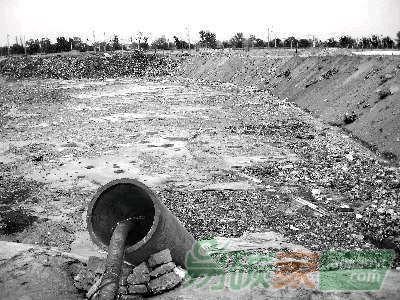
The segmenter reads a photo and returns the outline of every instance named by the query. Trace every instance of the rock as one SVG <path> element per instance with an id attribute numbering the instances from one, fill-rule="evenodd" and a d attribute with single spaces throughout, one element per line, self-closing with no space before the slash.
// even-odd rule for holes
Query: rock
<path id="1" fill-rule="evenodd" d="M 187 271 L 179 266 L 178 266 L 174 268 L 173 271 L 176 274 L 183 280 L 186 276 L 187 275 Z"/>
<path id="2" fill-rule="evenodd" d="M 119 290 L 118 293 L 123 295 L 127 295 L 128 293 L 128 287 L 126 286 L 119 286 Z"/>
<path id="3" fill-rule="evenodd" d="M 388 96 L 391 95 L 391 92 L 389 88 L 380 88 L 382 89 L 379 89 L 375 92 L 379 95 L 379 99 L 381 100 L 384 99 Z"/>
<path id="4" fill-rule="evenodd" d="M 163 275 L 150 281 L 148 285 L 148 287 L 151 293 L 156 294 L 166 291 L 167 291 L 177 286 L 182 281 L 181 277 L 174 272 L 170 272 Z"/>
<path id="5" fill-rule="evenodd" d="M 140 295 L 121 295 L 119 298 L 119 300 L 140 300 L 144 298 Z"/>
<path id="6" fill-rule="evenodd" d="M 150 280 L 150 271 L 146 263 L 144 262 L 139 265 L 135 267 L 132 271 L 132 273 L 128 276 L 127 281 L 128 284 L 139 284 L 148 283 Z"/>
<path id="7" fill-rule="evenodd" d="M 169 262 L 169 263 L 161 265 L 155 268 L 150 274 L 151 277 L 158 277 L 173 270 L 176 266 L 174 262 Z"/>
<path id="8" fill-rule="evenodd" d="M 151 268 L 153 268 L 159 265 L 164 264 L 165 264 L 172 261 L 172 259 L 169 248 L 156 253 L 151 255 L 148 260 L 148 263 Z"/>
<path id="9" fill-rule="evenodd" d="M 105 260 L 101 258 L 94 256 L 90 256 L 88 260 L 88 262 L 87 266 L 90 271 L 92 271 L 97 274 L 102 274 L 104 273 L 106 268 L 105 265 Z"/>
<path id="10" fill-rule="evenodd" d="M 122 267 L 121 273 L 120 280 L 119 284 L 122 285 L 127 285 L 127 279 L 130 274 L 132 271 L 132 266 L 127 264 L 123 264 Z"/>
<path id="11" fill-rule="evenodd" d="M 96 280 L 96 274 L 92 271 L 86 268 L 82 268 L 78 274 L 74 277 L 74 285 L 75 285 L 77 289 L 88 291 L 95 282 Z"/>
<path id="12" fill-rule="evenodd" d="M 139 284 L 137 285 L 130 285 L 128 286 L 128 290 L 129 294 L 147 294 L 148 292 L 147 286 L 143 284 Z"/>

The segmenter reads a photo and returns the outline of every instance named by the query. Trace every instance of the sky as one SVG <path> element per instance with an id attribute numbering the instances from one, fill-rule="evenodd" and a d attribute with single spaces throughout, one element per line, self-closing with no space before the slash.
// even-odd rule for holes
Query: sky
<path id="1" fill-rule="evenodd" d="M 400 0 L 240 0 L 144 0 L 140 1 L 116 0 L 0 0 L 0 45 L 6 45 L 9 34 L 11 44 L 15 42 L 15 36 L 22 36 L 26 39 L 48 37 L 54 41 L 57 36 L 73 37 L 78 36 L 85 40 L 94 41 L 93 32 L 97 41 L 110 38 L 116 33 L 122 41 L 128 41 L 130 36 L 135 37 L 140 30 L 152 40 L 164 35 L 171 40 L 174 35 L 192 42 L 199 40 L 199 30 L 209 30 L 216 33 L 218 41 L 230 39 L 236 32 L 243 32 L 246 37 L 252 34 L 266 41 L 269 27 L 270 38 L 294 36 L 298 38 L 310 38 L 314 36 L 322 40 L 332 37 L 338 38 L 343 35 L 350 35 L 354 37 L 367 36 L 373 34 L 388 35 L 394 39 L 400 28 Z"/>

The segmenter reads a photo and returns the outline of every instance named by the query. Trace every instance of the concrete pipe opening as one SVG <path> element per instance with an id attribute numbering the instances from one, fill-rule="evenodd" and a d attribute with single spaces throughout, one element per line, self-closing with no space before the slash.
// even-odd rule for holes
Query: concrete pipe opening
<path id="1" fill-rule="evenodd" d="M 88 210 L 87 222 L 90 235 L 93 241 L 104 250 L 107 250 L 114 230 L 119 222 L 124 221 L 128 219 L 132 221 L 128 234 L 126 238 L 124 259 L 129 262 L 135 265 L 147 260 L 150 255 L 157 252 L 165 249 L 169 249 L 174 262 L 182 266 L 186 266 L 186 255 L 192 248 L 195 243 L 193 236 L 188 232 L 176 218 L 148 187 L 136 180 L 130 179 L 119 179 L 111 182 L 100 188 L 93 198 L 89 205 Z"/>
<path id="2" fill-rule="evenodd" d="M 109 183 L 101 188 L 96 194 L 89 205 L 88 214 L 88 227 L 92 240 L 103 249 L 107 250 L 113 232 L 118 222 L 128 219 L 135 219 L 135 223 L 132 229 L 127 236 L 126 245 L 127 251 L 133 251 L 141 247 L 146 241 L 150 239 L 157 226 L 160 210 L 153 194 L 148 188 L 136 180 L 128 179 L 121 179 Z"/>

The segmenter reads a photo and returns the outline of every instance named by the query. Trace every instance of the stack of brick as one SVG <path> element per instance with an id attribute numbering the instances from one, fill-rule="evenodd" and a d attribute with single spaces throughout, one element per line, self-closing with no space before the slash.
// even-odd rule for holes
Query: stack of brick
<path id="1" fill-rule="evenodd" d="M 179 267 L 173 262 L 169 249 L 165 249 L 150 256 L 148 260 L 136 266 L 132 266 L 125 263 L 122 268 L 120 279 L 119 295 L 121 300 L 128 300 L 141 299 L 144 297 L 162 293 L 172 289 L 179 285 L 182 281 L 185 274 L 184 270 Z M 105 270 L 105 261 L 96 257 L 90 257 L 87 267 L 81 270 L 75 277 L 75 284 L 78 289 L 88 291 L 87 296 L 89 298 L 94 296 L 101 284 L 101 277 Z"/>
<path id="2" fill-rule="evenodd" d="M 122 299 L 135 299 L 133 298 L 129 298 L 130 295 L 141 296 L 158 294 L 172 289 L 181 283 L 182 279 L 181 272 L 172 260 L 172 258 L 169 249 L 164 250 L 150 256 L 147 261 L 140 264 L 134 268 L 127 278 L 127 293 L 127 297 L 123 296 Z M 126 289 L 120 290 L 121 295 Z"/>

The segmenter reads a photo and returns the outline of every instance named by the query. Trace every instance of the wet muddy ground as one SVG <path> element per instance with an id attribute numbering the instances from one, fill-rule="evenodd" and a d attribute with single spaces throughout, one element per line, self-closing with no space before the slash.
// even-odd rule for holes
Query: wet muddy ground
<path id="1" fill-rule="evenodd" d="M 101 185 L 118 178 L 136 178 L 154 189 L 167 206 L 197 238 L 220 236 L 237 238 L 246 232 L 274 231 L 284 235 L 286 240 L 313 250 L 390 248 L 399 251 L 399 209 L 397 205 L 400 193 L 399 168 L 382 160 L 335 127 L 331 127 L 303 112 L 292 104 L 278 99 L 265 92 L 257 92 L 227 84 L 203 85 L 182 79 L 147 79 L 13 81 L 1 82 L 1 117 L 0 168 L 1 175 L 0 229 L 1 239 L 61 247 L 66 250 L 78 247 L 75 241 L 87 238 L 84 218 L 88 202 Z"/>

